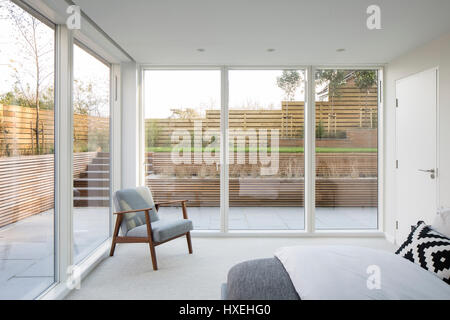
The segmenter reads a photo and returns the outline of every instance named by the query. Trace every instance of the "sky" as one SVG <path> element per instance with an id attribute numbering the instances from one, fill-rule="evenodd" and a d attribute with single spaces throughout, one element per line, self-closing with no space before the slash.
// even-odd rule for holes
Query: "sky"
<path id="1" fill-rule="evenodd" d="M 7 15 L 5 9 L 0 7 L 0 95 L 12 91 L 15 81 L 14 73 L 12 67 L 24 64 L 23 68 L 18 68 L 21 75 L 27 82 L 34 83 L 33 78 L 26 75 L 26 70 L 33 70 L 34 65 L 30 65 L 21 55 L 21 47 L 18 43 L 16 36 L 21 39 L 15 26 L 11 20 Z M 85 83 L 93 82 L 95 91 L 109 98 L 109 79 L 110 71 L 109 67 L 76 45 L 74 45 L 74 79 L 80 79 Z M 40 34 L 42 43 L 49 43 L 49 47 L 52 48 L 55 34 L 53 29 L 42 23 L 39 26 Z M 54 49 L 45 56 L 48 72 L 54 71 Z M 108 113 L 109 105 L 101 106 L 104 115 Z M 52 85 L 54 81 L 54 77 L 50 76 L 47 81 L 46 85 Z M 11 63 L 12 58 L 17 63 Z"/>
<path id="2" fill-rule="evenodd" d="M 110 68 L 86 51 L 77 45 L 74 45 L 74 80 L 81 79 L 84 84 L 92 82 L 93 86 L 93 91 L 106 98 L 106 103 L 98 108 L 101 116 L 109 116 L 109 106 Z"/>
<path id="3" fill-rule="evenodd" d="M 220 70 L 146 70 L 144 77 L 144 94 L 145 118 L 167 118 L 172 114 L 171 109 L 179 109 L 192 108 L 197 110 L 200 115 L 204 115 L 205 109 L 220 109 L 220 93 L 221 87 Z M 281 101 L 285 99 L 284 91 L 277 86 L 277 77 L 282 74 L 282 70 L 229 70 L 229 109 L 247 108 L 252 109 L 259 109 L 280 108 Z M 295 100 L 304 101 L 304 83 L 297 89 Z"/>

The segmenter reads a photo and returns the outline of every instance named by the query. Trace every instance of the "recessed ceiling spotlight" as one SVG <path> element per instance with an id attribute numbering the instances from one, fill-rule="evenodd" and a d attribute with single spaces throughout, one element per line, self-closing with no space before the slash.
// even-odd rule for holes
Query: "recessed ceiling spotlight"
<path id="1" fill-rule="evenodd" d="M 277 49 L 271 48 L 269 48 L 265 51 L 269 52 L 273 52 Z"/>
<path id="2" fill-rule="evenodd" d="M 198 48 L 197 51 L 199 52 L 203 52 L 206 50 L 203 48 Z"/>
<path id="3" fill-rule="evenodd" d="M 343 52 L 347 49 L 343 48 L 339 48 L 335 50 L 338 52 Z"/>

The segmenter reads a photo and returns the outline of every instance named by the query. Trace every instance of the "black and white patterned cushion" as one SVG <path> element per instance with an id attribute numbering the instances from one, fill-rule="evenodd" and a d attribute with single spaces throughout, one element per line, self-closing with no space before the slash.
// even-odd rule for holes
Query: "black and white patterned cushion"
<path id="1" fill-rule="evenodd" d="M 422 221 L 417 224 L 417 225 L 411 232 L 406 240 L 395 253 L 400 255 L 427 270 L 433 273 L 448 284 L 450 284 L 450 239 L 434 230 Z"/>

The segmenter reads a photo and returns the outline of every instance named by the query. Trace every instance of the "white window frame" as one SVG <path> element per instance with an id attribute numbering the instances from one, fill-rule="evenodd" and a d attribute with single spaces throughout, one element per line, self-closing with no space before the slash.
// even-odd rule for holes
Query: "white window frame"
<path id="1" fill-rule="evenodd" d="M 220 218 L 221 224 L 219 230 L 195 230 L 191 232 L 193 236 L 212 237 L 258 237 L 262 236 L 285 237 L 297 237 L 301 236 L 310 237 L 384 237 L 384 198 L 383 194 L 384 168 L 383 161 L 384 155 L 383 151 L 384 145 L 383 99 L 384 92 L 383 65 L 277 65 L 266 66 L 262 65 L 231 65 L 227 66 L 215 65 L 154 65 L 142 64 L 139 69 L 141 83 L 140 88 L 144 88 L 144 73 L 148 70 L 221 70 L 221 76 L 221 148 L 220 204 Z M 282 69 L 304 70 L 306 74 L 305 89 L 305 185 L 304 193 L 305 221 L 305 230 L 230 230 L 228 226 L 229 200 L 229 172 L 227 162 L 229 152 L 228 137 L 228 127 L 229 95 L 228 76 L 230 70 L 284 70 Z M 378 151 L 378 186 L 377 229 L 324 230 L 315 228 L 315 85 L 314 77 L 317 69 L 374 70 L 378 70 Z M 139 128 L 140 144 L 140 153 L 141 165 L 139 169 L 141 184 L 145 183 L 144 175 L 145 131 L 143 118 L 145 93 L 141 89 L 139 106 L 140 120 Z"/>
<path id="2" fill-rule="evenodd" d="M 55 180 L 54 195 L 55 199 L 54 216 L 54 283 L 35 299 L 61 299 L 72 290 L 65 284 L 69 279 L 68 269 L 72 266 L 74 261 L 73 250 L 73 106 L 73 46 L 77 38 L 81 47 L 110 67 L 110 193 L 109 234 L 107 239 L 95 249 L 77 265 L 80 279 L 84 278 L 103 258 L 107 256 L 110 248 L 113 222 L 112 215 L 113 206 L 112 201 L 112 193 L 121 188 L 121 116 L 122 103 L 121 62 L 134 61 L 127 53 L 82 12 L 82 30 L 69 30 L 64 23 L 67 17 L 65 10 L 69 4 L 61 2 L 50 6 L 42 0 L 9 0 L 54 29 L 55 38 L 54 83 L 55 154 L 54 167 Z"/>
<path id="3" fill-rule="evenodd" d="M 74 256 L 73 247 L 72 250 L 72 264 L 80 268 L 81 273 L 83 273 L 86 265 L 91 266 L 91 261 L 97 260 L 99 248 L 103 255 L 107 250 L 112 236 L 113 214 L 113 196 L 114 190 L 113 186 L 117 186 L 116 178 L 121 176 L 117 174 L 117 168 L 113 168 L 113 164 L 117 163 L 113 159 L 112 155 L 117 152 L 118 148 L 120 151 L 120 145 L 113 138 L 113 132 L 120 132 L 120 130 L 115 130 L 113 124 L 120 126 L 120 121 L 116 120 L 120 117 L 120 113 L 113 114 L 117 109 L 116 105 L 119 100 L 115 99 L 117 94 L 116 87 L 116 79 L 121 76 L 112 72 L 116 71 L 117 65 L 113 66 L 109 61 L 100 54 L 93 50 L 87 45 L 72 35 L 73 42 L 73 46 L 77 45 L 81 49 L 105 65 L 109 68 L 109 133 L 110 155 L 110 163 L 109 196 L 108 233 L 107 238 L 86 256 L 81 259 L 78 263 L 74 263 L 75 258 Z M 73 231 L 73 200 L 72 203 L 72 247 L 74 246 Z M 73 119 L 72 120 L 72 130 L 71 137 L 73 145 Z M 71 174 L 72 180 L 72 189 L 73 187 L 73 162 Z M 72 68 L 73 70 L 73 53 L 72 51 Z M 73 107 L 72 104 L 71 109 L 73 118 Z M 72 145 L 72 162 L 73 160 L 73 147 Z M 72 71 L 72 81 L 74 72 Z M 117 139 L 117 134 L 115 136 Z M 118 169 L 120 170 L 120 165 Z"/>
<path id="4" fill-rule="evenodd" d="M 68 271 L 76 266 L 80 282 L 108 253 L 111 243 L 113 220 L 113 193 L 121 188 L 121 177 L 120 173 L 121 165 L 121 90 L 120 65 L 110 63 L 100 55 L 79 41 L 74 40 L 73 32 L 64 25 L 56 25 L 55 90 L 55 111 L 56 115 L 55 136 L 55 150 L 60 150 L 55 153 L 55 248 L 55 283 L 36 299 L 60 299 L 69 293 L 71 289 L 65 284 L 71 281 Z M 73 247 L 74 243 L 73 228 L 73 93 L 73 49 L 75 44 L 107 65 L 110 69 L 110 100 L 110 129 L 109 133 L 110 143 L 110 198 L 108 234 L 107 238 L 78 263 L 74 264 L 74 254 Z"/>

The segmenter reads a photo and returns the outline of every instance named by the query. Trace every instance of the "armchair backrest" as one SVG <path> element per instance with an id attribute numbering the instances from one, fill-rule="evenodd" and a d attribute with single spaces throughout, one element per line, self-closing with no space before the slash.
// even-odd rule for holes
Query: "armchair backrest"
<path id="1" fill-rule="evenodd" d="M 115 192 L 114 197 L 114 203 L 117 211 L 123 211 L 140 209 L 153 208 L 149 213 L 151 222 L 159 220 L 151 192 L 148 187 L 142 186 L 134 188 L 120 190 Z M 141 212 L 125 213 L 123 216 L 123 220 L 121 224 L 122 233 L 125 235 L 130 230 L 146 223 L 145 212 Z"/>

